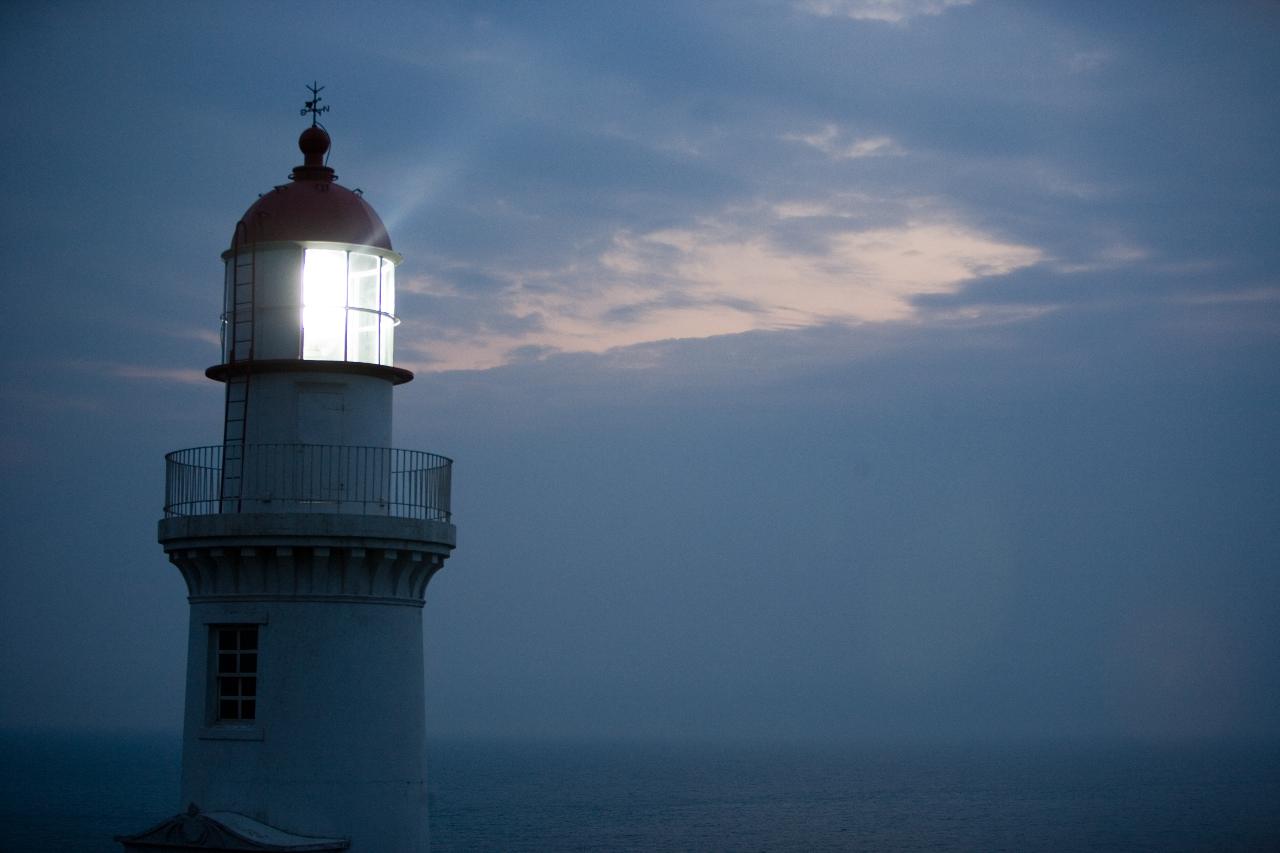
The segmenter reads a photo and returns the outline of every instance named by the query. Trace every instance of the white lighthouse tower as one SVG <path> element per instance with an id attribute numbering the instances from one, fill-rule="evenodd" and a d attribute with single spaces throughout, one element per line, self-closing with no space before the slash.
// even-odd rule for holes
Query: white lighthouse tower
<path id="1" fill-rule="evenodd" d="M 449 505 L 451 460 L 425 452 L 392 448 L 392 389 L 413 377 L 394 363 L 396 255 L 382 221 L 360 194 L 340 186 L 326 160 L 331 138 L 318 123 L 319 89 L 313 88 L 312 123 L 298 139 L 304 160 L 285 183 L 261 195 L 236 225 L 225 260 L 222 358 L 206 375 L 226 386 L 223 441 L 168 454 L 165 513 L 158 540 L 189 586 L 190 615 L 181 793 L 184 812 L 138 835 L 118 838 L 127 850 L 343 850 L 364 853 L 420 853 L 428 848 L 422 611 L 426 585 L 456 544 Z"/>

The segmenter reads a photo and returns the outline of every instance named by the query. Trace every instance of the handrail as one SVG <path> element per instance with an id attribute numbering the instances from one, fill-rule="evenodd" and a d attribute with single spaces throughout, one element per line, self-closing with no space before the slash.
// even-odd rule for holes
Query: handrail
<path id="1" fill-rule="evenodd" d="M 224 470 L 222 445 L 183 449 L 166 454 L 165 517 L 257 512 L 379 515 L 449 522 L 450 516 L 451 458 L 422 451 L 391 448 L 298 444 L 235 444 L 240 464 Z"/>

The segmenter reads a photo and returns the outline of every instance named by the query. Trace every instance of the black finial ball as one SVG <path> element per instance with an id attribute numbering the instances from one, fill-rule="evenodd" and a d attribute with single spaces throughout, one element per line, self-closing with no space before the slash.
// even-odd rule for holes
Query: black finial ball
<path id="1" fill-rule="evenodd" d="M 305 129 L 299 137 L 298 145 L 304 156 L 304 163 L 308 166 L 316 166 L 323 165 L 324 156 L 330 148 L 331 140 L 326 131 L 316 125 Z"/>

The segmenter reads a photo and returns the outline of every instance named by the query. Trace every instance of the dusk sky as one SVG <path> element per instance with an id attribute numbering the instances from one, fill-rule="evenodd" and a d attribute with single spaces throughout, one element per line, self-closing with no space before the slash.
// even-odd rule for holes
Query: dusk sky
<path id="1" fill-rule="evenodd" d="M 397 360 L 418 378 L 396 390 L 396 445 L 452 456 L 458 549 L 426 593 L 427 717 L 431 735 L 829 738 L 833 739 L 1280 735 L 1280 5 L 1273 2 L 998 2 L 994 0 L 786 0 L 470 3 L 5 3 L 0 16 L 6 318 L 1 389 L 0 728 L 179 729 L 184 690 L 187 589 L 156 543 L 167 451 L 219 442 L 223 388 L 202 373 L 217 360 L 223 252 L 242 213 L 296 165 L 307 82 L 323 84 L 333 168 L 381 214 L 400 253 Z"/>

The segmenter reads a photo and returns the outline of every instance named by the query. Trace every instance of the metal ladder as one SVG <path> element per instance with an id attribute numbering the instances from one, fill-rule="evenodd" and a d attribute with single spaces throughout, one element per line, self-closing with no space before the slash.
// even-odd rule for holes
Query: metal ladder
<path id="1" fill-rule="evenodd" d="M 225 402 L 221 499 L 221 512 L 238 512 L 241 508 L 246 430 L 250 395 L 250 377 L 254 355 L 256 259 L 256 244 L 248 239 L 246 223 L 242 220 L 237 223 L 232 250 L 230 308 L 227 332 L 230 336 L 227 358 L 228 366 L 243 362 L 243 369 L 230 369 L 225 381 Z"/>

